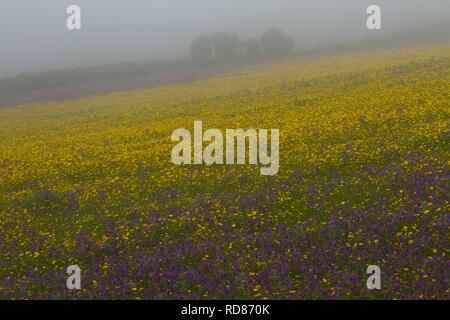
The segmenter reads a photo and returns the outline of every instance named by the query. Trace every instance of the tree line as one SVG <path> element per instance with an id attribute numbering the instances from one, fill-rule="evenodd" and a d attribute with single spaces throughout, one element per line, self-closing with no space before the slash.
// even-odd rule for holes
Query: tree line
<path id="1" fill-rule="evenodd" d="M 266 56 L 272 57 L 289 55 L 294 52 L 294 43 L 293 39 L 287 36 L 280 30 L 275 28 L 271 28 L 262 35 L 259 39 L 255 38 L 241 40 L 238 34 L 230 32 L 220 32 L 210 35 L 202 35 L 198 36 L 192 41 L 190 49 L 191 56 L 194 60 L 200 62 L 217 61 L 233 61 L 241 58 L 248 59 L 258 58 Z"/>

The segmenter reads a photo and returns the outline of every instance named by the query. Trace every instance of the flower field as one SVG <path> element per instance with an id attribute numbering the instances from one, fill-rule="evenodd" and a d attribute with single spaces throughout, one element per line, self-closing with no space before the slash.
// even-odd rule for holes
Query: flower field
<path id="1" fill-rule="evenodd" d="M 65 101 L 24 105 L 0 109 L 0 299 L 214 299 L 450 299 L 449 289 L 450 99 L 450 44 L 425 47 L 315 59 L 245 71 L 188 84 L 167 86 L 143 91 L 120 92 Z M 195 120 L 201 120 L 207 128 L 278 128 L 280 132 L 280 170 L 277 176 L 260 176 L 259 167 L 250 165 L 174 166 L 170 159 L 172 147 L 171 132 L 178 128 L 192 128 Z M 66 288 L 66 267 L 73 263 L 82 269 L 82 290 L 70 291 Z M 382 290 L 367 290 L 368 265 L 379 265 L 382 272 Z"/>

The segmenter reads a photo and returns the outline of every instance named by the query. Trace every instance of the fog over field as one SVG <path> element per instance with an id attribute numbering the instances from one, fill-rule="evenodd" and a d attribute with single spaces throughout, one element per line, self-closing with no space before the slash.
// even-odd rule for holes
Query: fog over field
<path id="1" fill-rule="evenodd" d="M 377 31 L 378 35 L 424 27 L 449 20 L 450 1 L 446 0 L 279 0 L 81 0 L 1 0 L 0 5 L 0 78 L 28 71 L 40 71 L 79 66 L 127 61 L 182 57 L 188 54 L 190 41 L 199 34 L 226 31 L 236 32 L 243 38 L 258 37 L 270 27 L 277 27 L 294 38 L 297 49 L 305 49 L 363 39 L 373 35 L 366 27 L 366 8 L 371 4 L 381 5 L 383 30 Z M 80 5 L 82 12 L 82 31 L 70 31 L 66 29 L 66 8 L 72 4 Z"/>

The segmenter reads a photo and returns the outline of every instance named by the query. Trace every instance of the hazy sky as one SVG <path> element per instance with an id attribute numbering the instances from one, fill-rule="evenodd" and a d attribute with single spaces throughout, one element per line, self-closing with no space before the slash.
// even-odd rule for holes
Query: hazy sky
<path id="1" fill-rule="evenodd" d="M 188 54 L 190 40 L 198 34 L 222 31 L 235 31 L 243 38 L 257 36 L 270 27 L 279 27 L 296 40 L 297 47 L 304 48 L 349 41 L 366 37 L 369 32 L 366 28 L 366 7 L 371 4 L 379 4 L 382 9 L 383 31 L 376 31 L 385 33 L 408 29 L 412 29 L 432 23 L 448 20 L 450 13 L 450 0 L 221 0 L 0 0 L 0 78 L 26 71 L 55 69 L 65 67 L 125 61 L 144 60 L 163 57 L 178 57 Z M 66 8 L 72 4 L 80 5 L 82 12 L 82 31 L 70 31 L 66 29 Z"/>

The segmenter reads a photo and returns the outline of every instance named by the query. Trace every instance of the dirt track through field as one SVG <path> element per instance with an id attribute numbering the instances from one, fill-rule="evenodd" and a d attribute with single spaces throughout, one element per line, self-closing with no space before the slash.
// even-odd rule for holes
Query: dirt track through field
<path id="1" fill-rule="evenodd" d="M 285 58 L 283 59 L 272 59 L 259 61 L 240 63 L 229 65 L 213 66 L 193 67 L 174 70 L 111 80 L 107 80 L 67 85 L 18 93 L 4 95 L 0 97 L 0 108 L 9 107 L 33 102 L 52 101 L 59 101 L 97 94 L 120 91 L 126 91 L 152 88 L 165 85 L 185 83 L 205 79 L 216 76 L 247 69 L 278 63 L 285 62 L 292 59 Z"/>

